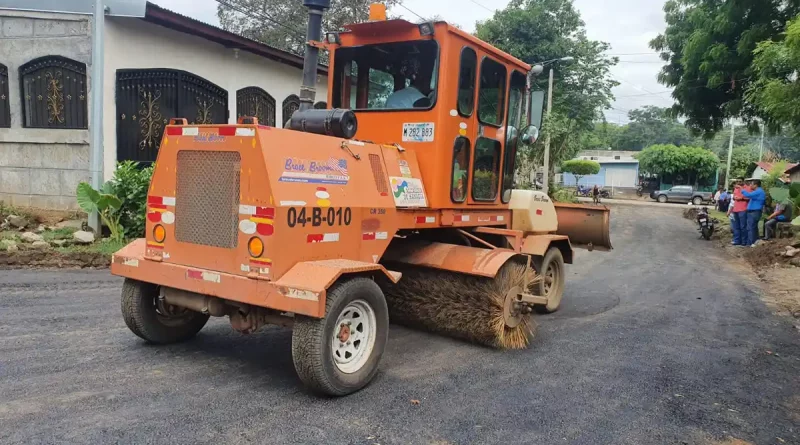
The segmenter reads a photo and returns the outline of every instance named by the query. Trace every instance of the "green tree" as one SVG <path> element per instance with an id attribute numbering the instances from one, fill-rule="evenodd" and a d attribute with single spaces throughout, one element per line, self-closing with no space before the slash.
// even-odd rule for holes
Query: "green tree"
<path id="1" fill-rule="evenodd" d="M 563 162 L 561 165 L 561 171 L 563 172 L 572 174 L 576 179 L 576 184 L 580 182 L 581 178 L 588 175 L 598 174 L 601 167 L 599 163 L 594 161 L 588 160 L 572 159 Z"/>
<path id="2" fill-rule="evenodd" d="M 667 144 L 679 146 L 689 144 L 693 139 L 688 129 L 669 114 L 668 109 L 654 106 L 645 106 L 629 112 L 630 122 L 617 140 L 617 149 L 638 151 L 652 145 Z"/>
<path id="3" fill-rule="evenodd" d="M 300 0 L 228 0 L 218 5 L 217 12 L 222 28 L 272 46 L 298 54 L 302 54 L 305 47 L 305 25 L 307 21 L 307 11 Z M 371 0 L 336 0 L 331 3 L 331 8 L 323 15 L 323 31 L 338 31 L 343 29 L 344 25 L 363 22 L 368 19 Z M 383 0 L 388 7 L 396 5 L 399 0 Z"/>
<path id="4" fill-rule="evenodd" d="M 641 171 L 658 175 L 663 178 L 681 178 L 685 183 L 697 185 L 713 179 L 719 167 L 720 159 L 713 153 L 700 147 L 665 145 L 655 145 L 647 148 L 637 155 Z"/>
<path id="5" fill-rule="evenodd" d="M 759 42 L 777 39 L 783 30 L 784 24 L 800 11 L 800 0 L 726 0 L 668 0 L 664 7 L 667 30 L 650 42 L 651 47 L 659 52 L 666 63 L 659 76 L 659 81 L 663 84 L 674 88 L 673 95 L 677 103 L 670 109 L 674 115 L 681 115 L 687 118 L 686 125 L 696 133 L 712 134 L 722 128 L 726 119 L 738 117 L 752 124 L 761 114 L 756 106 L 746 101 L 744 95 L 750 84 L 754 71 L 752 67 L 754 52 Z"/>
<path id="6" fill-rule="evenodd" d="M 602 118 L 602 110 L 609 107 L 613 98 L 611 91 L 618 83 L 611 78 L 608 70 L 617 63 L 617 59 L 603 54 L 610 48 L 607 43 L 589 39 L 586 35 L 585 26 L 571 0 L 512 0 L 505 9 L 496 11 L 492 18 L 477 24 L 476 35 L 481 39 L 501 49 L 530 64 L 570 56 L 575 60 L 569 63 L 557 63 L 547 67 L 554 69 L 555 85 L 552 115 L 547 118 L 539 141 L 532 151 L 520 151 L 519 156 L 532 158 L 525 161 L 520 160 L 520 165 L 541 165 L 542 145 L 548 133 L 551 137 L 551 167 L 573 157 L 583 147 L 586 135 L 594 130 L 596 122 Z M 547 89 L 547 75 L 545 74 L 534 80 L 534 88 Z"/>

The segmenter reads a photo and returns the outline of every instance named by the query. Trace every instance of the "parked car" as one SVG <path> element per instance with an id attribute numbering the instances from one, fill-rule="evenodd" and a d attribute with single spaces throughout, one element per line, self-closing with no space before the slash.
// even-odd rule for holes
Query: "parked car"
<path id="1" fill-rule="evenodd" d="M 713 196 L 713 192 L 704 192 L 695 190 L 692 186 L 685 185 L 683 186 L 674 186 L 668 190 L 656 190 L 651 192 L 650 197 L 662 203 L 671 202 L 691 203 L 695 205 L 699 205 L 712 200 Z"/>

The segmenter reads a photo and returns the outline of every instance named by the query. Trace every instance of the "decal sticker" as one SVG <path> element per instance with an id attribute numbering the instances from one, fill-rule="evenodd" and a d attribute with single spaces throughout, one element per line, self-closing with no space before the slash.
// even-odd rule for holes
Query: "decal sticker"
<path id="1" fill-rule="evenodd" d="M 185 136 L 198 136 L 199 132 L 199 128 L 197 127 L 183 127 L 182 130 L 182 135 Z"/>
<path id="2" fill-rule="evenodd" d="M 256 223 L 248 219 L 249 220 L 240 220 L 239 227 L 240 231 L 248 235 L 252 235 L 256 233 L 257 225 Z"/>
<path id="3" fill-rule="evenodd" d="M 165 259 L 169 259 L 170 258 L 170 254 L 168 252 L 164 252 L 162 256 L 164 260 Z"/>
<path id="4" fill-rule="evenodd" d="M 362 235 L 362 240 L 366 241 L 379 240 L 384 240 L 388 239 L 388 233 L 386 232 L 364 232 Z"/>
<path id="5" fill-rule="evenodd" d="M 176 198 L 174 197 L 162 197 L 162 204 L 168 206 L 175 206 L 176 200 Z"/>
<path id="6" fill-rule="evenodd" d="M 436 218 L 432 216 L 417 216 L 416 219 L 416 223 L 419 224 L 427 224 L 434 223 L 436 222 Z"/>
<path id="7" fill-rule="evenodd" d="M 462 129 L 466 130 L 468 127 L 467 123 L 463 122 L 459 124 L 459 128 Z"/>
<path id="8" fill-rule="evenodd" d="M 345 142 L 348 144 L 359 146 L 365 146 L 366 144 L 364 142 L 356 140 L 349 140 Z"/>
<path id="9" fill-rule="evenodd" d="M 422 181 L 417 178 L 410 178 L 390 177 L 390 181 L 393 195 L 396 206 L 401 207 L 427 207 L 427 202 Z"/>
<path id="10" fill-rule="evenodd" d="M 452 117 L 457 117 L 458 115 L 458 114 L 457 110 L 453 109 L 451 110 L 449 111 L 451 112 L 449 112 Z"/>
<path id="11" fill-rule="evenodd" d="M 352 221 L 352 212 L 351 208 L 337 208 L 333 207 L 321 208 L 317 207 L 309 209 L 305 208 L 297 208 L 291 207 L 287 213 L 287 225 L 291 228 L 299 226 L 304 227 L 307 225 L 314 227 L 319 227 L 326 223 L 328 227 L 338 226 L 349 226 Z"/>
<path id="12" fill-rule="evenodd" d="M 159 243 L 151 242 L 147 241 L 147 246 L 151 248 L 156 249 L 162 250 L 164 247 L 164 245 Z"/>
<path id="13" fill-rule="evenodd" d="M 221 276 L 216 273 L 206 271 L 194 270 L 190 269 L 186 271 L 186 277 L 192 279 L 196 279 L 210 282 L 219 283 L 221 282 Z"/>
<path id="14" fill-rule="evenodd" d="M 465 129 L 461 129 L 460 128 L 459 133 L 461 136 L 465 136 L 467 135 L 467 131 Z"/>
<path id="15" fill-rule="evenodd" d="M 319 301 L 319 294 L 315 292 L 300 289 L 290 288 L 286 288 L 286 297 L 290 298 L 297 299 L 312 301 Z"/>
<path id="16" fill-rule="evenodd" d="M 435 125 L 432 121 L 428 123 L 404 123 L 403 127 L 402 142 L 434 142 L 434 135 Z"/>
<path id="17" fill-rule="evenodd" d="M 304 201 L 280 201 L 280 206 L 285 207 L 303 207 L 307 205 L 308 204 Z"/>
<path id="18" fill-rule="evenodd" d="M 207 132 L 196 134 L 193 139 L 195 143 L 216 143 L 225 142 L 226 137 L 218 134 Z M 186 135 L 185 131 L 183 135 Z"/>
<path id="19" fill-rule="evenodd" d="M 338 242 L 340 238 L 339 233 L 327 233 L 323 234 L 309 234 L 307 237 L 307 243 L 319 243 L 334 242 Z"/>
<path id="20" fill-rule="evenodd" d="M 402 176 L 406 178 L 411 178 L 412 176 L 408 163 L 406 160 L 400 160 L 398 161 L 399 165 L 399 169 L 401 173 Z"/>
<path id="21" fill-rule="evenodd" d="M 247 273 L 251 272 L 250 271 L 250 266 L 245 264 L 242 264 L 241 267 L 241 271 Z"/>
<path id="22" fill-rule="evenodd" d="M 256 130 L 253 128 L 236 128 L 235 133 L 236 136 L 248 137 L 252 137 L 255 136 Z"/>
<path id="23" fill-rule="evenodd" d="M 168 211 L 161 213 L 161 222 L 162 222 L 169 225 L 174 223 L 175 221 L 175 214 L 172 212 Z"/>
<path id="24" fill-rule="evenodd" d="M 318 187 L 315 193 L 315 197 L 317 198 L 317 202 L 316 202 L 319 207 L 330 207 L 331 203 L 330 199 L 330 195 L 325 187 Z"/>
<path id="25" fill-rule="evenodd" d="M 454 217 L 454 221 L 457 222 L 469 222 L 470 220 L 470 215 L 455 215 Z"/>
<path id="26" fill-rule="evenodd" d="M 343 159 L 339 159 L 331 157 L 327 161 L 309 160 L 294 158 L 286 158 L 284 165 L 284 170 L 279 180 L 281 182 L 305 183 L 345 185 L 349 182 L 349 177 L 347 160 Z"/>

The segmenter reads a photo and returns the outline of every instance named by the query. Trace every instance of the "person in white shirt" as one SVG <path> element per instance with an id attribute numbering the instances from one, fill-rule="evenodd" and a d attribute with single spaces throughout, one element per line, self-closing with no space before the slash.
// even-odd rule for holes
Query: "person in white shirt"
<path id="1" fill-rule="evenodd" d="M 399 109 L 428 108 L 432 102 L 429 96 L 431 92 L 430 85 L 431 81 L 430 77 L 417 73 L 409 86 L 393 93 L 388 97 L 384 108 Z M 420 99 L 428 99 L 421 102 Z"/>

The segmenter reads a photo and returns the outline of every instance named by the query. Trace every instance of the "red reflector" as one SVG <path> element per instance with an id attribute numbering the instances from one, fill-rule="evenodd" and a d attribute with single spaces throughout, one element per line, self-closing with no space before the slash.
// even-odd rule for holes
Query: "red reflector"
<path id="1" fill-rule="evenodd" d="M 310 243 L 319 243 L 323 242 L 324 238 L 324 234 L 311 234 L 307 235 L 307 242 Z"/>
<path id="2" fill-rule="evenodd" d="M 147 199 L 148 204 L 163 204 L 163 197 L 157 196 L 148 196 Z"/>
<path id="3" fill-rule="evenodd" d="M 191 270 L 187 270 L 186 274 L 188 278 L 197 279 L 203 279 L 203 276 L 202 271 L 197 270 L 193 270 L 189 269 Z"/>
<path id="4" fill-rule="evenodd" d="M 536 215 L 543 215 L 543 211 L 541 209 L 537 209 L 536 211 Z"/>
<path id="5" fill-rule="evenodd" d="M 271 236 L 274 232 L 274 226 L 271 224 L 258 223 L 256 228 L 258 233 L 263 236 Z"/>
<path id="6" fill-rule="evenodd" d="M 218 134 L 221 136 L 234 136 L 236 133 L 236 127 L 231 126 L 229 127 L 219 127 L 218 130 Z"/>
<path id="7" fill-rule="evenodd" d="M 258 217 L 268 218 L 270 219 L 274 219 L 275 215 L 275 209 L 273 208 L 260 207 L 256 207 L 256 211 L 255 215 Z"/>
<path id="8" fill-rule="evenodd" d="M 368 241 L 375 240 L 376 238 L 376 234 L 373 232 L 362 233 L 362 240 Z"/>
<path id="9" fill-rule="evenodd" d="M 181 136 L 182 134 L 182 128 L 180 127 L 172 126 L 168 126 L 166 130 L 168 136 Z"/>
<path id="10" fill-rule="evenodd" d="M 147 213 L 147 218 L 152 222 L 156 223 L 161 221 L 161 213 L 159 212 L 151 212 Z"/>

